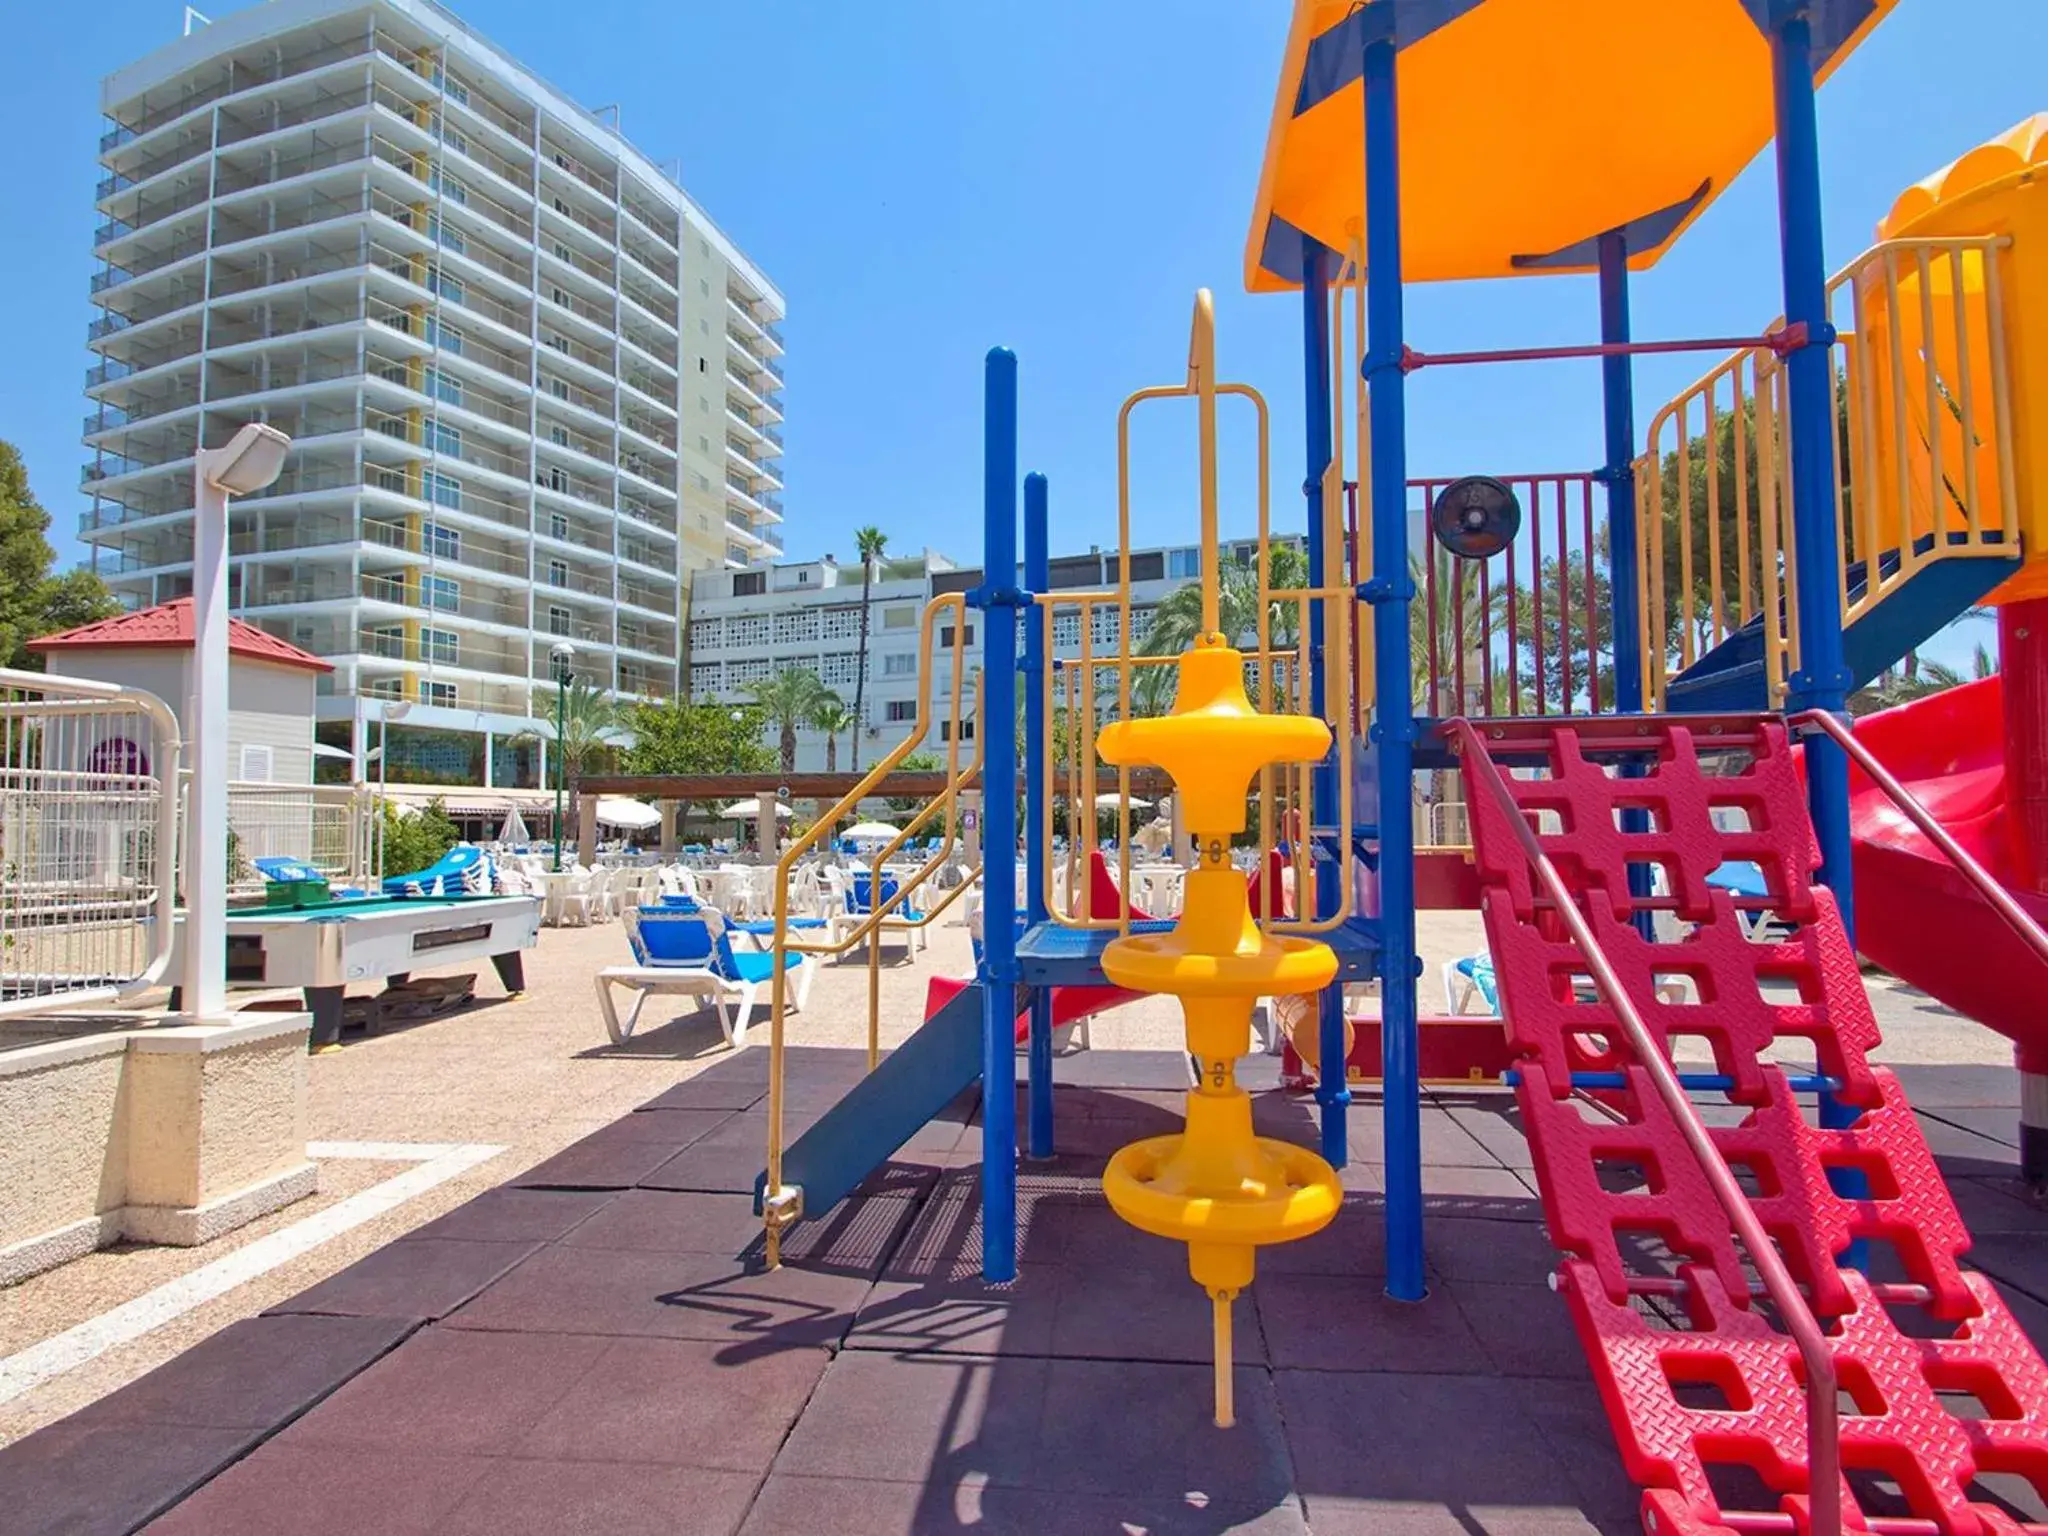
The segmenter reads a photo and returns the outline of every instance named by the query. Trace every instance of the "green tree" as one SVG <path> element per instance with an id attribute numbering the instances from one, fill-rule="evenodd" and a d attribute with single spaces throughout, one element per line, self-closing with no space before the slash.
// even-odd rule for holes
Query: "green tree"
<path id="1" fill-rule="evenodd" d="M 25 648 L 30 640 L 114 614 L 120 609 L 96 574 L 82 569 L 52 575 L 54 552 L 46 537 L 51 519 L 32 494 L 22 459 L 13 445 L 0 440 L 0 666 L 41 671 L 43 659 Z"/>
<path id="2" fill-rule="evenodd" d="M 786 666 L 765 681 L 754 685 L 750 691 L 753 703 L 763 712 L 764 724 L 777 730 L 780 767 L 784 774 L 794 773 L 798 729 L 811 722 L 819 708 L 836 697 L 809 668 Z"/>
<path id="3" fill-rule="evenodd" d="M 385 878 L 415 873 L 433 865 L 459 841 L 459 830 L 446 813 L 441 799 L 437 796 L 425 808 L 410 814 L 403 814 L 388 800 L 383 807 L 383 830 L 380 875 Z"/>
<path id="4" fill-rule="evenodd" d="M 677 700 L 638 704 L 626 718 L 634 743 L 623 753 L 623 771 L 637 775 L 694 775 L 772 772 L 776 765 L 775 752 L 761 740 L 767 719 L 759 707 Z M 687 831 L 688 815 L 693 807 L 715 816 L 718 801 L 684 802 L 680 832 Z"/>
<path id="5" fill-rule="evenodd" d="M 828 693 L 818 701 L 808 722 L 811 727 L 825 735 L 825 772 L 837 773 L 837 742 L 841 735 L 852 735 L 856 729 L 859 717 L 834 693 Z"/>
<path id="6" fill-rule="evenodd" d="M 857 723 L 864 719 L 864 703 L 871 614 L 871 591 L 877 563 L 882 559 L 889 537 L 876 526 L 868 525 L 855 530 L 856 553 L 862 564 L 862 586 L 853 711 Z M 860 757 L 860 738 L 856 729 L 851 742 L 851 768 L 858 772 Z"/>
<path id="7" fill-rule="evenodd" d="M 573 679 L 560 699 L 561 737 L 556 741 L 556 724 L 552 713 L 539 729 L 523 732 L 511 739 L 517 742 L 540 740 L 552 742 L 548 772 L 551 786 L 560 772 L 568 797 L 567 823 L 576 824 L 580 777 L 609 765 L 616 759 L 626 732 L 627 707 L 616 698 L 581 678 Z M 556 836 L 563 836 L 567 828 L 556 828 Z"/>
<path id="8" fill-rule="evenodd" d="M 894 771 L 904 773 L 943 773 L 947 769 L 944 759 L 936 752 L 920 750 L 910 753 L 897 764 Z M 892 811 L 900 815 L 914 814 L 928 802 L 926 797 L 906 796 L 893 796 L 886 801 Z"/>

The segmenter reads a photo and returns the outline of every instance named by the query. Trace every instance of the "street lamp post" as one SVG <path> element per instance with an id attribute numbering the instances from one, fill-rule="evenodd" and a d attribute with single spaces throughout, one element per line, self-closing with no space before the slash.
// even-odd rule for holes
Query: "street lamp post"
<path id="1" fill-rule="evenodd" d="M 376 869 L 379 881 L 385 876 L 385 834 L 389 816 L 388 792 L 389 730 L 391 722 L 404 719 L 412 707 L 411 701 L 384 700 L 380 707 L 379 744 L 374 753 L 378 763 L 378 807 Z"/>
<path id="2" fill-rule="evenodd" d="M 556 644 L 551 651 L 552 668 L 557 687 L 556 731 L 554 740 L 555 754 L 555 791 L 553 871 L 560 872 L 562 865 L 564 795 L 566 764 L 564 745 L 567 685 L 573 676 L 574 647 L 565 641 Z"/>
<path id="3" fill-rule="evenodd" d="M 192 1020 L 220 1019 L 226 1007 L 225 926 L 227 899 L 229 647 L 228 552 L 228 504 L 231 496 L 247 496 L 270 486 L 280 474 L 291 438 L 268 425 L 253 422 L 240 427 L 224 447 L 200 450 L 194 464 L 194 682 L 188 728 L 190 782 L 185 840 L 182 1006 Z"/>

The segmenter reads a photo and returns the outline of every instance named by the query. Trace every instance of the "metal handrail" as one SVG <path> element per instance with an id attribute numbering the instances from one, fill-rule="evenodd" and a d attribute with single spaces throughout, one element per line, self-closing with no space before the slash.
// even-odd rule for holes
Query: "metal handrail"
<path id="1" fill-rule="evenodd" d="M 1796 732 L 1815 728 L 1831 738 L 1921 832 L 1943 853 L 2044 963 L 2048 963 L 2048 934 L 2012 897 L 1935 819 L 1925 806 L 1899 783 L 1862 742 L 1834 715 L 1813 709 L 1790 718 L 1789 727 Z"/>
<path id="2" fill-rule="evenodd" d="M 765 1228 L 765 1260 L 770 1269 L 779 1266 L 781 1228 L 802 1214 L 782 1183 L 788 956 L 790 949 L 789 878 L 796 862 L 865 797 L 871 795 L 929 734 L 934 711 L 921 694 L 914 726 L 853 788 L 818 819 L 777 861 L 774 891 L 771 983 L 770 1054 L 767 1164 L 762 1202 Z M 878 934 L 881 922 L 940 866 L 958 838 L 955 811 L 959 792 L 978 769 L 982 749 L 978 730 L 973 760 L 964 772 L 959 764 L 960 710 L 967 609 L 965 594 L 955 593 L 932 598 L 921 613 L 919 655 L 927 670 L 933 658 L 937 621 L 942 613 L 951 615 L 953 640 L 949 648 L 953 676 L 947 784 L 941 795 L 918 814 L 913 828 L 942 806 L 946 811 L 945 842 L 937 855 L 886 901 L 879 899 L 879 882 L 871 884 L 868 920 L 838 948 L 845 948 L 870 934 Z M 871 1008 L 879 984 L 871 977 Z M 910 834 L 907 828 L 890 847 L 898 846 Z"/>
<path id="3" fill-rule="evenodd" d="M 1606 955 L 1470 721 L 1459 718 L 1446 723 L 1456 748 L 1509 826 L 1544 892 L 1582 955 L 1601 998 L 1613 1012 L 1635 1054 L 1671 1114 L 1762 1279 L 1766 1291 L 1795 1341 L 1807 1375 L 1810 1529 L 1820 1536 L 1840 1536 L 1842 1528 L 1837 1370 L 1821 1326 L 1681 1084 L 1673 1066 L 1658 1047 Z"/>

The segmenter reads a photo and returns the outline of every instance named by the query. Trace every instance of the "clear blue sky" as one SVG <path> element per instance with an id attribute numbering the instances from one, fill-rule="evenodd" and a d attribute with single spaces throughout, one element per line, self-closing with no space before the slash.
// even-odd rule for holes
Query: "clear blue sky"
<path id="1" fill-rule="evenodd" d="M 1285 28 L 1286 6 L 1242 0 L 893 0 L 859 6 L 838 1 L 460 0 L 463 18 L 586 105 L 619 104 L 626 133 L 656 159 L 681 158 L 685 186 L 784 289 L 789 303 L 786 473 L 790 555 L 849 552 L 851 528 L 875 522 L 902 551 L 928 543 L 966 560 L 979 556 L 980 358 L 991 344 L 1011 345 L 1022 359 L 1024 464 L 1052 477 L 1055 551 L 1114 543 L 1114 412 L 1124 393 L 1182 369 L 1189 297 L 1202 284 L 1217 291 L 1223 372 L 1260 385 L 1275 405 L 1275 503 L 1284 525 L 1300 525 L 1298 304 L 1239 292 L 1240 256 Z M 0 434 L 21 446 L 64 553 L 74 554 L 83 380 L 99 78 L 178 33 L 183 8 L 173 0 L 99 0 L 86 26 L 64 5 L 18 7 L 8 19 L 16 70 L 0 105 L 11 216 L 0 260 L 12 320 L 0 383 Z M 1905 0 L 1820 97 L 1829 264 L 1858 251 L 1899 189 L 2047 103 L 2048 5 L 2041 0 Z M 1411 463 L 1418 473 L 1571 469 L 1597 462 L 1601 430 L 1593 365 L 1453 370 L 1419 379 L 1411 407 Z M 1773 176 L 1766 154 L 1635 290 L 1637 333 L 1646 336 L 1756 331 L 1779 310 Z M 1543 279 L 1410 290 L 1410 341 L 1424 349 L 1591 340 L 1597 316 L 1591 279 Z M 1191 469 L 1178 422 L 1140 432 L 1134 540 L 1154 544 L 1189 539 Z M 1687 359 L 1639 369 L 1639 420 L 1700 370 Z M 1239 474 L 1227 531 L 1251 525 L 1242 453 L 1224 467 Z M 1495 97 L 1505 133 L 1533 83 Z"/>

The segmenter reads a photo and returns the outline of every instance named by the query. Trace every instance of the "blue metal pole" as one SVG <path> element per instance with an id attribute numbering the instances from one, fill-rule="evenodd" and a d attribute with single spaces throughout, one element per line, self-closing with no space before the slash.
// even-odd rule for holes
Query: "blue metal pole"
<path id="1" fill-rule="evenodd" d="M 1044 900 L 1049 809 L 1044 767 L 1047 720 L 1046 662 L 1043 626 L 1027 611 L 1025 621 L 1023 674 L 1025 690 L 1025 841 L 1027 926 L 1047 922 L 1049 914 Z M 1051 990 L 1041 986 L 1029 989 L 1029 1085 L 1028 1154 L 1034 1158 L 1051 1157 L 1054 1147 Z M 1049 530 L 1048 485 L 1045 475 L 1034 473 L 1024 479 L 1024 586 L 1034 596 L 1049 589 Z"/>
<path id="2" fill-rule="evenodd" d="M 1632 358 L 1624 353 L 1603 357 L 1605 460 L 1600 476 L 1605 488 L 1609 545 L 1613 711 L 1639 714 L 1644 708 L 1644 661 L 1641 624 L 1640 563 L 1633 468 L 1634 428 Z M 1601 340 L 1608 344 L 1626 344 L 1631 338 L 1625 234 L 1616 229 L 1601 236 L 1598 243 Z M 1652 895 L 1652 871 L 1647 864 L 1630 865 L 1626 875 L 1631 896 L 1641 899 Z M 1623 832 L 1648 832 L 1648 814 L 1639 810 L 1624 811 Z M 1654 940 L 1652 913 L 1639 909 L 1633 923 L 1646 940 Z M 1633 764 L 1623 767 L 1624 776 L 1639 776 L 1641 769 Z M 1600 713 L 1598 698 L 1591 698 L 1592 713 Z"/>
<path id="3" fill-rule="evenodd" d="M 1835 395 L 1821 220 L 1821 198 L 1810 28 L 1804 0 L 1779 0 L 1771 7 L 1784 308 L 1788 326 L 1806 326 L 1806 339 L 1787 360 L 1800 665 L 1790 679 L 1787 709 L 1844 711 L 1851 679 L 1845 659 L 1834 502 Z M 1833 742 L 1817 734 L 1805 742 L 1809 803 L 1821 854 L 1821 880 L 1831 888 L 1853 942 L 1854 928 L 1847 757 Z"/>
<path id="4" fill-rule="evenodd" d="M 984 574 L 979 604 L 983 629 L 982 710 L 987 739 L 984 746 L 983 867 L 985 985 L 983 995 L 983 1278 L 992 1284 L 1013 1281 L 1016 1271 L 1015 919 L 1016 799 L 1017 362 L 1010 350 L 996 347 L 988 353 L 985 369 Z"/>
<path id="5" fill-rule="evenodd" d="M 1834 498 L 1836 408 L 1832 351 L 1834 337 L 1827 306 L 1817 127 L 1810 27 L 1805 0 L 1777 0 L 1772 12 L 1774 86 L 1784 311 L 1788 325 L 1805 325 L 1808 336 L 1787 358 L 1800 666 L 1789 679 L 1787 709 L 1845 712 L 1851 679 L 1844 650 Z M 1817 733 L 1805 741 L 1809 805 L 1821 856 L 1820 878 L 1832 891 L 1853 945 L 1854 915 L 1847 756 L 1833 741 Z M 1818 1119 L 1823 1127 L 1840 1128 L 1854 1123 L 1861 1113 L 1826 1091 L 1819 1096 Z M 1831 1170 L 1829 1184 L 1848 1199 L 1868 1197 L 1868 1177 L 1857 1170 Z M 1860 1268 L 1867 1264 L 1867 1246 L 1857 1241 L 1842 1256 L 1848 1266 Z"/>
<path id="6" fill-rule="evenodd" d="M 1624 353 L 1602 359 L 1605 439 L 1605 462 L 1600 476 L 1605 488 L 1611 578 L 1612 680 L 1616 713 L 1641 713 L 1644 697 L 1639 553 L 1632 463 L 1635 437 L 1632 358 Z M 1618 229 L 1601 236 L 1598 243 L 1601 339 L 1604 344 L 1625 344 L 1632 339 L 1625 237 Z"/>
<path id="7" fill-rule="evenodd" d="M 1302 237 L 1302 349 L 1304 361 L 1306 549 L 1309 586 L 1320 589 L 1329 581 L 1328 567 L 1333 558 L 1341 568 L 1342 553 L 1324 547 L 1323 485 L 1333 454 L 1330 391 L 1330 331 L 1328 313 L 1329 252 L 1312 237 Z M 1342 984 L 1334 984 L 1317 994 L 1318 1065 L 1317 1101 L 1320 1107 L 1322 1156 L 1337 1168 L 1348 1163 L 1348 1111 L 1351 1101 L 1344 1038 L 1344 1016 Z M 1323 627 L 1324 603 L 1318 598 L 1308 605 L 1311 711 L 1327 718 L 1327 685 Z M 1334 751 L 1312 770 L 1313 801 L 1320 821 L 1334 818 L 1340 798 Z M 1316 917 L 1328 917 L 1338 911 L 1343 894 L 1334 885 L 1334 872 L 1341 866 L 1333 863 L 1315 878 Z M 1317 828 L 1301 828 L 1311 850 L 1311 868 L 1316 868 Z M 1349 839 L 1351 828 L 1338 828 L 1335 835 Z"/>
<path id="8" fill-rule="evenodd" d="M 1388 1294 L 1396 1300 L 1419 1301 L 1426 1295 L 1423 1259 L 1413 805 L 1412 794 L 1414 737 L 1410 613 L 1414 593 L 1408 562 L 1401 218 L 1394 6 L 1381 0 L 1369 7 L 1363 60 L 1368 336 L 1364 375 L 1370 390 L 1372 579 L 1367 585 L 1376 641 L 1374 738 L 1379 758 L 1382 1023 Z"/>

